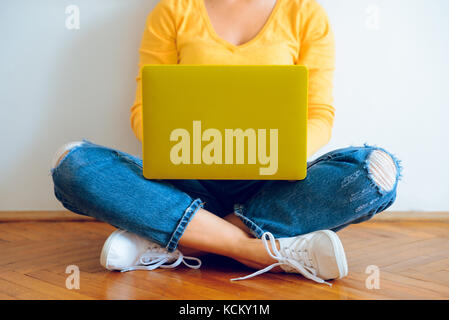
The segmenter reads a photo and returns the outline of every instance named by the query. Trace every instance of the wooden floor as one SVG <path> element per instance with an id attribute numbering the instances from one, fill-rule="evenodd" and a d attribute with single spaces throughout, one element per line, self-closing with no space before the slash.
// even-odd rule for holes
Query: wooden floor
<path id="1" fill-rule="evenodd" d="M 334 282 L 332 287 L 311 282 L 297 275 L 287 274 L 266 274 L 246 281 L 230 282 L 230 278 L 247 274 L 252 271 L 229 259 L 213 257 L 204 258 L 201 270 L 193 270 L 183 267 L 173 270 L 139 271 L 123 273 L 105 271 L 99 264 L 99 255 L 104 241 L 114 229 L 106 224 L 92 221 L 0 222 L 0 299 L 449 299 L 449 223 L 422 221 L 403 222 L 375 221 L 351 226 L 339 232 L 345 248 L 349 265 L 349 277 Z M 80 270 L 80 289 L 68 290 L 65 285 L 67 276 L 65 272 L 68 265 L 77 265 Z M 380 271 L 380 289 L 367 289 L 365 283 L 368 276 L 365 272 L 368 265 L 377 265 Z"/>

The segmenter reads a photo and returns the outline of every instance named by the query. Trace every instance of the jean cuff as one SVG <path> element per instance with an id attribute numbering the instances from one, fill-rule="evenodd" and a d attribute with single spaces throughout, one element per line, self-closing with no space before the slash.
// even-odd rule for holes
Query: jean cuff
<path id="1" fill-rule="evenodd" d="M 241 204 L 235 204 L 234 207 L 234 214 L 242 220 L 244 224 L 248 227 L 253 235 L 257 238 L 261 238 L 264 232 L 265 231 L 261 228 L 254 222 L 245 216 L 244 216 L 243 212 L 244 206 Z"/>
<path id="2" fill-rule="evenodd" d="M 204 202 L 199 199 L 194 200 L 185 211 L 180 221 L 170 239 L 166 247 L 169 252 L 173 252 L 177 247 L 178 243 L 184 232 L 188 224 L 195 214 L 199 209 L 204 207 Z"/>

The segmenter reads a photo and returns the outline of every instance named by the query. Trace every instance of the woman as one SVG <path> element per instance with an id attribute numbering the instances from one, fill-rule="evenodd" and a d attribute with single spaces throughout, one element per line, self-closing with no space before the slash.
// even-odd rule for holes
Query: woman
<path id="1" fill-rule="evenodd" d="M 400 170 L 398 161 L 384 149 L 369 146 L 353 147 L 332 151 L 308 163 L 308 177 L 302 181 L 250 181 L 182 180 L 159 181 L 145 180 L 142 175 L 141 160 L 133 156 L 85 141 L 64 145 L 56 154 L 52 172 L 56 196 L 69 210 L 105 221 L 119 228 L 106 241 L 101 256 L 101 265 L 110 270 L 132 270 L 176 267 L 182 262 L 193 268 L 198 268 L 201 263 L 197 256 L 205 252 L 228 256 L 252 268 L 262 269 L 249 277 L 268 271 L 296 272 L 317 282 L 344 277 L 349 272 L 342 244 L 335 232 L 350 224 L 364 221 L 389 207 L 395 199 Z M 329 142 L 335 110 L 332 106 L 332 82 L 334 67 L 334 40 L 326 14 L 316 0 L 161 0 L 148 17 L 140 49 L 140 67 L 146 64 L 296 64 L 308 66 L 309 72 L 308 157 Z M 137 138 L 142 141 L 142 125 L 140 79 L 137 77 L 138 86 L 135 103 L 131 109 L 131 124 Z"/>

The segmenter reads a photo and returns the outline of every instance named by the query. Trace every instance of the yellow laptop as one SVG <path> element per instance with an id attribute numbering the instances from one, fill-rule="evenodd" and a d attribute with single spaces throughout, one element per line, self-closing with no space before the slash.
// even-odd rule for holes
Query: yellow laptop
<path id="1" fill-rule="evenodd" d="M 142 68 L 143 133 L 143 174 L 146 179 L 225 179 L 248 180 L 300 180 L 306 177 L 307 166 L 306 141 L 308 72 L 304 66 L 288 65 L 147 65 Z"/>

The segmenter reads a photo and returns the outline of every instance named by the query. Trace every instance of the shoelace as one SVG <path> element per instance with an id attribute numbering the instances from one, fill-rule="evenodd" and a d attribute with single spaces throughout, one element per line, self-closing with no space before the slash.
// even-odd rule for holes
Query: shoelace
<path id="1" fill-rule="evenodd" d="M 279 261 L 265 268 L 243 277 L 231 279 L 231 281 L 245 280 L 267 272 L 277 266 L 286 266 L 301 273 L 305 277 L 319 283 L 324 283 L 332 287 L 332 284 L 325 281 L 317 276 L 317 272 L 314 268 L 308 253 L 305 249 L 308 241 L 306 238 L 299 238 L 288 247 L 286 248 L 281 248 L 281 253 L 277 248 L 274 236 L 269 232 L 265 232 L 262 236 L 263 243 L 267 251 L 272 258 Z M 269 240 L 271 245 L 271 250 L 270 250 L 266 236 Z"/>
<path id="2" fill-rule="evenodd" d="M 201 260 L 195 257 L 185 256 L 178 250 L 174 252 L 168 252 L 165 248 L 159 247 L 150 247 L 139 259 L 139 264 L 126 268 L 122 269 L 121 272 L 124 272 L 138 270 L 153 270 L 159 268 L 174 268 L 178 266 L 182 263 L 188 267 L 194 269 L 199 269 L 202 263 Z M 189 264 L 187 260 L 192 260 L 198 263 L 195 265 Z M 176 258 L 174 262 L 170 264 L 165 264 L 175 259 Z"/>

